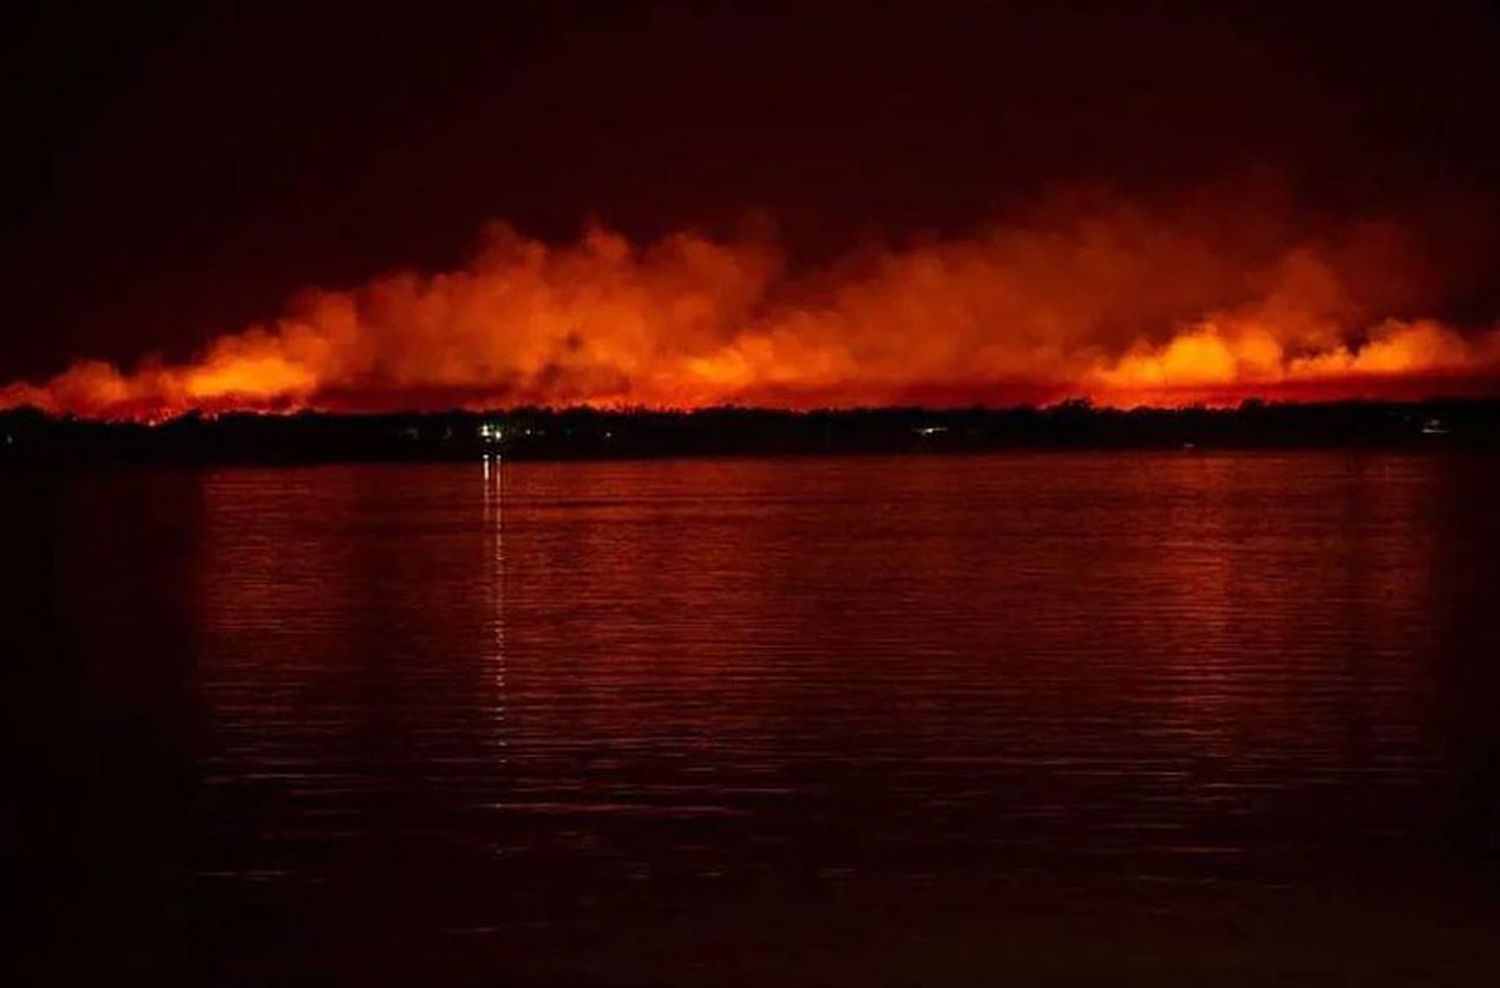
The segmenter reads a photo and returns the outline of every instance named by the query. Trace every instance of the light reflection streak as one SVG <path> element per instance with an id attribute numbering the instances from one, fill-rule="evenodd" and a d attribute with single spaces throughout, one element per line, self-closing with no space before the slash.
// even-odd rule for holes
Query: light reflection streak
<path id="1" fill-rule="evenodd" d="M 503 516 L 504 474 L 500 455 L 483 455 L 483 517 L 488 547 L 491 640 L 488 659 L 495 693 L 494 716 L 496 734 L 494 742 L 501 764 L 505 761 L 506 739 L 505 735 L 506 653 Z"/>

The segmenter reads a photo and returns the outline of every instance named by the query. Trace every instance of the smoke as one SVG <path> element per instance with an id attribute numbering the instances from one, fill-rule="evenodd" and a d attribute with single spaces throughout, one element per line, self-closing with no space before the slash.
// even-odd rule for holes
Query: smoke
<path id="1" fill-rule="evenodd" d="M 218 338 L 184 364 L 147 359 L 130 371 L 85 359 L 43 383 L 0 387 L 0 406 L 30 404 L 61 414 L 152 419 L 189 410 L 394 409 L 560 405 L 687 407 L 732 403 L 801 407 L 920 402 L 942 404 L 1044 402 L 1079 396 L 1114 405 L 1232 402 L 1248 396 L 1316 398 L 1489 393 L 1500 376 L 1500 332 L 1451 326 L 1438 319 L 1446 286 L 1419 237 L 1391 220 L 1328 225 L 1272 218 L 1255 203 L 1156 209 L 1076 195 L 965 237 L 866 248 L 814 271 L 794 271 L 773 234 L 764 231 L 726 240 L 684 231 L 640 245 L 600 227 L 561 247 L 529 239 L 502 223 L 490 226 L 469 265 L 446 273 L 393 273 L 348 291 L 307 291 L 276 321 Z"/>

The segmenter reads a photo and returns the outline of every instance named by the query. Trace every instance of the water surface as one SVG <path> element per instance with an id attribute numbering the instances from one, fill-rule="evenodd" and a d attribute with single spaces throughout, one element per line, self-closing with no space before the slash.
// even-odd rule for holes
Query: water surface
<path id="1" fill-rule="evenodd" d="M 1476 983 L 1493 965 L 1497 757 L 1496 681 L 1500 473 L 1482 457 L 1140 453 L 547 464 L 479 463 L 262 469 L 138 469 L 9 481 L 12 536 L 37 578 L 19 598 L 11 733 L 29 754 L 22 825 L 44 968 L 96 939 L 96 970 L 248 983 L 467 984 L 515 981 L 905 983 L 1243 980 Z"/>

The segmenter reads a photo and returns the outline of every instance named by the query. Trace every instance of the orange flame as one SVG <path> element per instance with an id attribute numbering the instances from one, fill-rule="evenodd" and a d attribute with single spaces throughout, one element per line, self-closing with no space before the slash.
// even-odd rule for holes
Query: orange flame
<path id="1" fill-rule="evenodd" d="M 111 418 L 155 418 L 191 410 L 395 409 L 553 405 L 692 407 L 729 403 L 806 407 L 894 403 L 997 404 L 1085 397 L 1111 405 L 1229 403 L 1251 395 L 1324 398 L 1489 392 L 1500 377 L 1500 331 L 1463 331 L 1408 311 L 1422 295 L 1423 266 L 1396 230 L 1370 223 L 1315 242 L 1267 248 L 1125 208 L 1047 223 L 992 228 L 977 236 L 872 252 L 799 278 L 789 273 L 781 251 L 767 238 L 724 241 L 684 232 L 641 247 L 599 228 L 572 245 L 551 247 L 496 224 L 467 268 L 435 274 L 398 273 L 351 290 L 307 292 L 276 322 L 218 338 L 189 363 L 147 360 L 129 373 L 99 361 L 81 361 L 44 383 L 0 387 L 0 407 L 30 404 L 53 412 Z"/>

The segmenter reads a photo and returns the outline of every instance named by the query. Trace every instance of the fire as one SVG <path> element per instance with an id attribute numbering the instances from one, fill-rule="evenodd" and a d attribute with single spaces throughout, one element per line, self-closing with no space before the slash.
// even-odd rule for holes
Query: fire
<path id="1" fill-rule="evenodd" d="M 1491 392 L 1500 376 L 1500 330 L 1459 330 L 1420 313 L 1432 300 L 1430 271 L 1399 229 L 1370 223 L 1284 244 L 1197 220 L 1114 207 L 992 227 L 976 235 L 863 253 L 813 272 L 794 272 L 771 237 L 726 240 L 682 232 L 645 245 L 596 228 L 571 245 L 549 245 L 493 225 L 471 263 L 453 272 L 391 274 L 351 290 L 307 292 L 277 321 L 218 338 L 185 364 L 148 359 L 129 371 L 88 359 L 39 384 L 19 382 L 0 388 L 0 407 L 33 404 L 48 411 L 94 417 L 153 419 L 190 410 L 397 409 L 555 405 L 690 407 L 729 403 L 803 407 L 896 403 L 1007 404 L 1084 397 L 1109 405 L 1227 403 L 1253 395 L 1326 398 Z"/>
<path id="2" fill-rule="evenodd" d="M 1470 339 L 1432 320 L 1405 321 L 1390 319 L 1373 328 L 1363 344 L 1340 344 L 1302 353 L 1287 348 L 1272 330 L 1260 327 L 1228 332 L 1211 322 L 1185 330 L 1159 346 L 1139 345 L 1114 362 L 1094 369 L 1090 393 L 1116 404 L 1133 404 L 1145 396 L 1176 404 L 1192 396 L 1219 395 L 1224 402 L 1257 392 L 1274 395 L 1287 390 L 1333 397 L 1392 395 L 1406 390 L 1400 386 L 1417 378 L 1432 387 L 1442 380 L 1484 391 L 1481 377 L 1500 371 L 1500 335 L 1492 332 Z"/>

